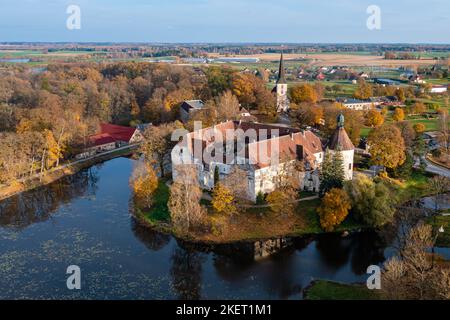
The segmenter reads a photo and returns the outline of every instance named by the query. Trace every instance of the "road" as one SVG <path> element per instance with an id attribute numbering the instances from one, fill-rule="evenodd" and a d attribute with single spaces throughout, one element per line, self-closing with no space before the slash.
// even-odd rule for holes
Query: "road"
<path id="1" fill-rule="evenodd" d="M 423 159 L 427 165 L 426 169 L 424 169 L 428 172 L 436 174 L 442 176 L 446 176 L 444 177 L 450 178 L 450 170 L 440 166 L 434 164 L 425 158 L 423 158 Z"/>

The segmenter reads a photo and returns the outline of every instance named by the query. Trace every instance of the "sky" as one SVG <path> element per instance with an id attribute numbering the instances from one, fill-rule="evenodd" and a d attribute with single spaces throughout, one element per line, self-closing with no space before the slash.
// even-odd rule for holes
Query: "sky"
<path id="1" fill-rule="evenodd" d="M 257 43 L 263 42 L 292 43 L 450 43 L 450 0 L 270 0 L 84 0 L 0 0 L 0 42 L 28 41 L 33 42 L 129 42 L 168 43 Z M 66 25 L 69 16 L 66 12 L 69 5 L 78 5 L 81 13 L 81 29 L 69 30 Z M 380 29 L 369 30 L 366 23 L 369 16 L 366 9 L 371 5 L 379 6 L 381 20 Z"/>

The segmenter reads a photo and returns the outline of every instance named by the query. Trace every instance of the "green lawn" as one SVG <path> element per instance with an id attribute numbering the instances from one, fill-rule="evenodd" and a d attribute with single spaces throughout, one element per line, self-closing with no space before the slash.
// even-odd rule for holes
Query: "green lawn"
<path id="1" fill-rule="evenodd" d="M 0 50 L 0 58 L 5 57 L 22 58 L 27 56 L 30 55 L 40 54 L 42 52 L 40 51 L 27 50 L 19 51 L 4 51 Z"/>
<path id="2" fill-rule="evenodd" d="M 364 285 L 360 284 L 343 284 L 330 281 L 322 280 L 314 281 L 311 286 L 305 291 L 305 299 L 308 300 L 375 300 L 380 299 L 379 292 L 376 290 L 371 290 L 367 289 Z"/>
<path id="3" fill-rule="evenodd" d="M 164 181 L 159 181 L 158 187 L 154 195 L 153 200 L 153 204 L 151 209 L 149 212 L 145 213 L 145 217 L 151 222 L 163 221 L 165 222 L 170 220 L 170 215 L 169 210 L 167 205 L 169 198 L 170 193 L 169 192 L 169 188 Z"/>
<path id="4" fill-rule="evenodd" d="M 314 234 L 323 233 L 323 230 L 320 225 L 320 221 L 319 217 L 317 213 L 317 209 L 320 205 L 321 201 L 322 200 L 318 199 L 313 200 L 300 202 L 296 210 L 296 214 L 304 215 L 306 218 L 306 225 L 294 231 L 297 234 Z M 351 214 L 338 226 L 337 226 L 334 232 L 350 231 L 367 227 L 355 220 Z"/>
<path id="5" fill-rule="evenodd" d="M 421 123 L 425 125 L 425 131 L 434 131 L 438 130 L 438 119 L 409 119 L 411 120 L 407 120 L 413 125 L 417 123 Z"/>
<path id="6" fill-rule="evenodd" d="M 438 79 L 426 79 L 426 82 L 432 84 L 438 85 L 442 85 L 449 84 L 450 83 L 450 79 L 448 78 L 442 78 Z"/>
<path id="7" fill-rule="evenodd" d="M 401 184 L 402 185 L 397 187 L 398 196 L 399 196 L 400 203 L 406 202 L 406 201 L 428 195 L 429 194 L 428 183 L 429 179 L 433 176 L 429 173 L 422 173 L 416 170 L 413 170 L 409 178 Z"/>
<path id="8" fill-rule="evenodd" d="M 372 129 L 373 128 L 367 127 L 363 127 L 362 129 L 361 127 L 360 136 L 361 137 L 367 137 Z"/>

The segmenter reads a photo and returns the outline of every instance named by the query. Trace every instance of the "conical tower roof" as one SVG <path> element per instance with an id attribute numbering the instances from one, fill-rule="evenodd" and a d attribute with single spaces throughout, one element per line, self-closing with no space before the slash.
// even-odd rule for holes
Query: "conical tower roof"
<path id="1" fill-rule="evenodd" d="M 284 61 L 283 56 L 283 52 L 282 50 L 281 54 L 279 67 L 278 78 L 276 83 L 279 84 L 286 84 L 285 76 Z"/>
<path id="2" fill-rule="evenodd" d="M 330 139 L 327 147 L 331 150 L 339 151 L 354 150 L 355 148 L 346 131 L 344 127 L 344 117 L 341 113 L 337 118 L 337 127 L 335 131 Z"/>

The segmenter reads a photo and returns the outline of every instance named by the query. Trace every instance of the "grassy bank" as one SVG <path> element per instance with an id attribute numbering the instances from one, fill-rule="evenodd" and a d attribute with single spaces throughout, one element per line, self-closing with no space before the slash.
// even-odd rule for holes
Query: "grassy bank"
<path id="1" fill-rule="evenodd" d="M 330 281 L 323 280 L 319 280 L 313 282 L 309 287 L 305 289 L 304 296 L 306 300 L 375 300 L 380 299 L 380 293 L 376 290 L 370 290 L 362 284 L 343 284 Z"/>
<path id="2" fill-rule="evenodd" d="M 223 243 L 246 240 L 268 239 L 278 237 L 311 235 L 325 233 L 321 227 L 317 209 L 320 205 L 320 198 L 299 201 L 292 212 L 273 212 L 268 206 L 260 206 L 240 208 L 240 212 L 231 216 L 215 213 L 212 209 L 209 201 L 204 200 L 200 201 L 208 210 L 208 221 L 211 225 L 210 232 L 191 236 L 191 240 L 218 243 Z M 160 181 L 154 197 L 151 209 L 145 210 L 137 210 L 141 219 L 147 224 L 156 228 L 162 227 L 165 231 L 174 233 L 170 223 L 170 213 L 167 205 L 169 198 L 169 189 L 165 181 Z M 392 186 L 392 191 L 398 195 L 399 202 L 402 203 L 415 198 L 424 196 L 428 194 L 427 182 L 429 175 L 414 171 L 408 179 L 401 181 L 393 179 L 389 179 Z M 338 233 L 359 231 L 370 227 L 359 222 L 351 214 L 333 231 Z M 302 200 L 312 195 L 310 193 L 303 192 L 299 195 Z"/>
<path id="3" fill-rule="evenodd" d="M 320 226 L 320 222 L 316 210 L 320 203 L 319 199 L 298 202 L 295 209 L 292 213 L 275 213 L 267 207 L 256 207 L 242 208 L 240 212 L 232 216 L 215 214 L 210 206 L 208 209 L 208 217 L 212 224 L 212 231 L 207 233 L 191 236 L 197 241 L 201 241 L 213 243 L 225 243 L 237 241 L 264 239 L 288 236 L 299 236 L 313 234 L 320 234 L 324 232 Z M 170 214 L 167 205 L 169 197 L 169 189 L 164 182 L 160 182 L 154 197 L 154 202 L 151 209 L 147 210 L 136 209 L 138 216 L 146 224 L 176 235 L 170 224 Z M 335 232 L 354 231 L 365 227 L 349 216 L 341 225 L 336 228 Z M 203 201 L 202 205 L 209 206 L 208 202 Z"/>

